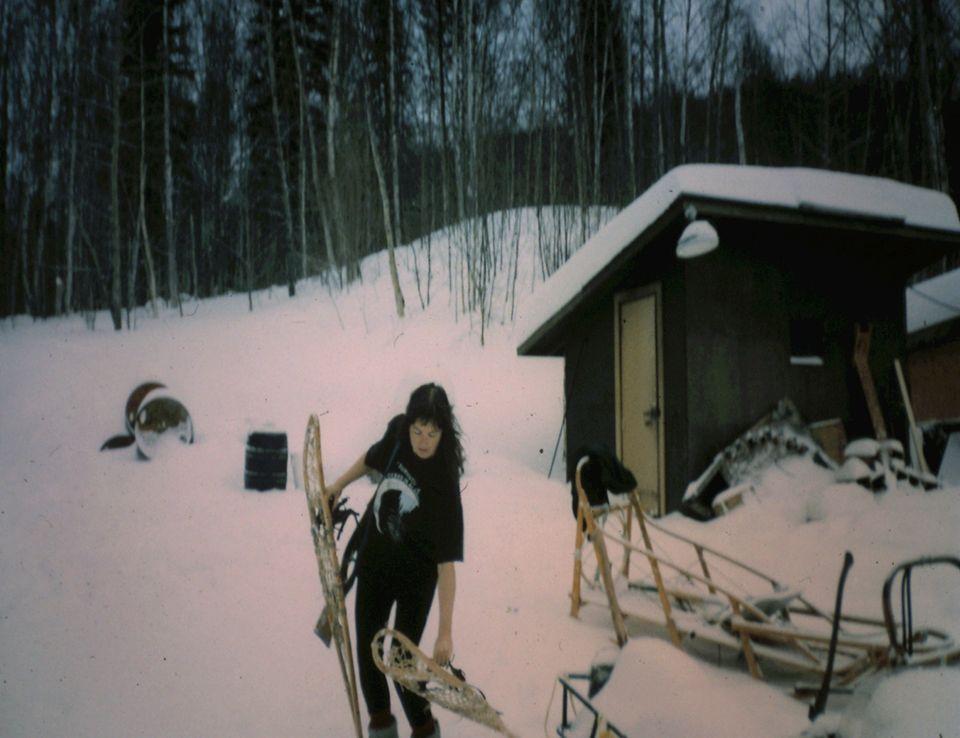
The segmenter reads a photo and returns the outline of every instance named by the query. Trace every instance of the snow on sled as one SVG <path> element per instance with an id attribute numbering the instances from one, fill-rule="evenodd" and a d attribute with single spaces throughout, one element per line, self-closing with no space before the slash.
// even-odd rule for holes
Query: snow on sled
<path id="1" fill-rule="evenodd" d="M 608 607 L 619 645 L 626 644 L 628 620 L 665 628 L 672 642 L 679 647 L 692 641 L 713 644 L 741 653 L 752 676 L 763 679 L 762 661 L 786 670 L 824 679 L 834 686 L 850 685 L 865 674 L 888 668 L 951 663 L 960 660 L 960 646 L 949 633 L 914 625 L 909 573 L 917 567 L 938 566 L 960 569 L 960 558 L 942 557 L 905 562 L 892 571 L 882 593 L 883 617 L 867 617 L 824 612 L 802 596 L 802 592 L 743 562 L 656 524 L 644 513 L 635 490 L 624 503 L 590 506 L 577 466 L 575 482 L 579 499 L 570 612 L 576 618 L 585 603 Z M 622 565 L 615 567 L 607 546 L 622 550 Z M 587 576 L 585 561 L 591 554 L 597 567 L 594 576 Z M 633 562 L 647 565 L 644 576 L 631 576 Z M 893 597 L 898 591 L 901 604 L 899 622 L 894 613 Z M 620 532 L 611 532 L 618 520 Z M 676 562 L 693 561 L 692 567 Z"/>
<path id="2" fill-rule="evenodd" d="M 713 738 L 742 738 L 746 736 L 800 736 L 809 723 L 803 705 L 792 697 L 753 679 L 749 675 L 707 662 L 692 655 L 676 651 L 670 644 L 657 637 L 634 638 L 616 653 L 601 652 L 595 657 L 588 674 L 564 674 L 557 681 L 563 689 L 562 714 L 557 734 L 564 738 L 640 738 L 648 736 L 709 736 Z"/>

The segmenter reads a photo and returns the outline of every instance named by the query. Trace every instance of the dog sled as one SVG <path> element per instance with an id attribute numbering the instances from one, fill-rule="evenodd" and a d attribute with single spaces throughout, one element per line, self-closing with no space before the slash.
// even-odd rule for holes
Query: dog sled
<path id="1" fill-rule="evenodd" d="M 628 639 L 627 624 L 633 620 L 665 629 L 671 641 L 678 647 L 693 641 L 712 644 L 741 654 L 752 677 L 764 679 L 763 664 L 825 681 L 829 688 L 849 687 L 864 675 L 881 669 L 952 663 L 960 659 L 960 647 L 949 633 L 914 625 L 910 585 L 910 572 L 919 567 L 944 566 L 960 570 L 960 559 L 948 556 L 907 561 L 893 570 L 884 585 L 882 618 L 825 612 L 805 598 L 802 592 L 747 564 L 654 522 L 643 510 L 636 489 L 619 497 L 620 502 L 591 506 L 581 480 L 582 463 L 577 466 L 574 483 L 579 501 L 571 597 L 571 615 L 577 618 L 583 605 L 598 605 L 609 609 L 618 644 L 622 646 Z M 616 568 L 610 551 L 623 553 Z M 595 561 L 595 572 L 587 572 L 591 555 Z M 894 601 L 899 594 L 899 621 Z"/>

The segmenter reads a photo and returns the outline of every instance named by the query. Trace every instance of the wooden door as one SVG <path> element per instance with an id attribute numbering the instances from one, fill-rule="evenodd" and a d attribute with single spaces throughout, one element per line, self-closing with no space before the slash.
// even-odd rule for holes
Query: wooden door
<path id="1" fill-rule="evenodd" d="M 616 301 L 617 451 L 622 461 L 635 475 L 642 504 L 645 510 L 654 516 L 665 513 L 665 505 L 662 463 L 663 448 L 662 389 L 660 350 L 660 330 L 659 289 L 655 287 L 638 292 L 619 294 Z"/>

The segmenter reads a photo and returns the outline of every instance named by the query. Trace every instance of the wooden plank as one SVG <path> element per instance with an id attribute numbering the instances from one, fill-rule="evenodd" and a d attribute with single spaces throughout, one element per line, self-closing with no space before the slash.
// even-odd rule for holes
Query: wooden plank
<path id="1" fill-rule="evenodd" d="M 916 424 L 910 397 L 906 384 L 901 364 L 899 359 L 895 359 L 894 364 L 899 386 L 908 420 L 910 434 L 919 467 L 923 472 L 929 474 L 930 472 L 925 456 L 923 446 L 923 436 Z"/>
<path id="2" fill-rule="evenodd" d="M 865 328 L 858 323 L 855 327 L 855 341 L 853 357 L 853 361 L 861 382 L 874 431 L 877 439 L 882 440 L 887 439 L 887 432 L 869 363 L 869 350 L 872 332 L 872 327 L 868 324 Z"/>
<path id="3" fill-rule="evenodd" d="M 739 632 L 745 632 L 751 635 L 780 640 L 800 640 L 818 644 L 829 644 L 831 634 L 787 629 L 773 625 L 753 622 L 740 617 L 734 616 L 730 622 L 731 628 Z M 838 646 L 855 649 L 866 650 L 885 649 L 890 645 L 885 633 L 877 633 L 870 641 L 866 635 L 862 639 L 854 637 L 842 636 L 838 637 Z"/>

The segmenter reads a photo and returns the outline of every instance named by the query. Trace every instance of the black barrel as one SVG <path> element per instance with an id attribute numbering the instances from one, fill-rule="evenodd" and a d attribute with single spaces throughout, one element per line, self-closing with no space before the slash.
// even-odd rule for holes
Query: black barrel
<path id="1" fill-rule="evenodd" d="M 285 490 L 287 481 L 288 450 L 286 432 L 262 431 L 251 432 L 248 436 L 246 445 L 244 482 L 245 489 L 263 491 L 273 489 Z"/>

